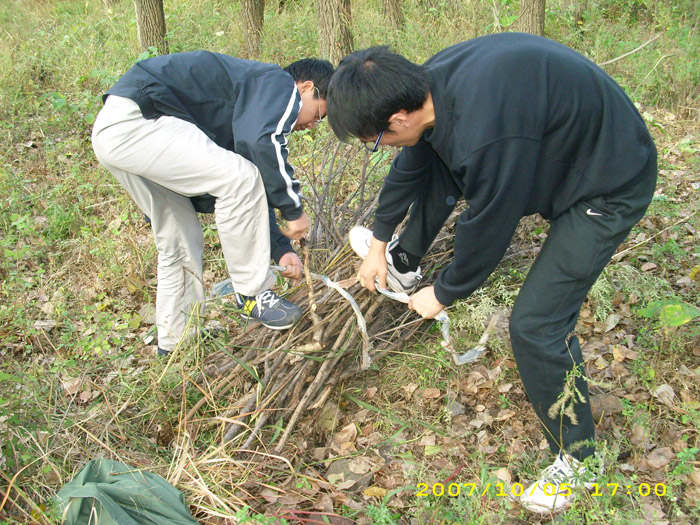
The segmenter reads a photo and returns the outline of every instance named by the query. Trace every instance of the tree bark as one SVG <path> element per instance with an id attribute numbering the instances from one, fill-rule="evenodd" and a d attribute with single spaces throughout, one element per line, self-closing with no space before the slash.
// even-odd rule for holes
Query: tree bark
<path id="1" fill-rule="evenodd" d="M 545 0 L 520 0 L 520 8 L 519 17 L 513 25 L 513 28 L 518 31 L 544 36 L 545 8 Z"/>
<path id="2" fill-rule="evenodd" d="M 264 16 L 265 0 L 243 0 L 243 11 L 245 34 L 245 44 L 244 53 L 246 58 L 255 59 L 260 57 L 262 50 L 262 36 L 264 24 Z"/>
<path id="3" fill-rule="evenodd" d="M 326 57 L 331 63 L 336 64 L 346 55 L 353 51 L 353 37 L 351 29 L 351 7 L 350 0 L 317 0 L 317 9 L 319 20 L 319 48 L 322 56 Z"/>
<path id="4" fill-rule="evenodd" d="M 150 47 L 154 47 L 158 49 L 159 54 L 168 54 L 168 47 L 166 37 L 166 28 L 163 5 L 163 0 L 134 0 L 136 14 L 137 30 L 139 45 L 145 52 Z"/>
<path id="5" fill-rule="evenodd" d="M 384 14 L 390 25 L 395 29 L 403 29 L 405 24 L 405 19 L 402 7 L 402 0 L 383 0 L 383 8 Z"/>

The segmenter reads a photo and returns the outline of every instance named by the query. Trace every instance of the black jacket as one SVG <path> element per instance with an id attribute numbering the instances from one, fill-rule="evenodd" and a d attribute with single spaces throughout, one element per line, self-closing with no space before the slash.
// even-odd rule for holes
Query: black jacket
<path id="1" fill-rule="evenodd" d="M 299 183 L 294 177 L 294 170 L 288 162 L 287 136 L 293 129 L 302 103 L 293 78 L 277 65 L 245 60 L 206 51 L 196 51 L 160 56 L 140 61 L 127 71 L 107 93 L 132 99 L 139 105 L 145 118 L 154 119 L 164 115 L 173 116 L 195 124 L 220 147 L 233 151 L 254 163 L 261 173 L 269 205 L 280 210 L 286 220 L 298 219 L 303 212 Z M 280 244 L 288 246 L 288 241 L 280 234 L 271 211 L 272 256 L 278 259 Z M 191 199 L 198 212 L 212 213 L 215 198 L 209 195 Z"/>
<path id="2" fill-rule="evenodd" d="M 435 112 L 435 124 L 415 146 L 404 148 L 393 163 L 382 190 L 376 215 L 374 236 L 387 242 L 417 195 L 424 177 L 431 177 L 436 165 L 445 166 L 470 207 L 458 218 L 454 243 L 454 260 L 439 273 L 435 288 L 436 297 L 444 306 L 471 294 L 493 271 L 505 252 L 521 217 L 537 213 L 548 219 L 555 219 L 578 201 L 619 192 L 635 184 L 643 175 L 643 169 L 656 150 L 642 118 L 622 89 L 600 68 L 583 56 L 551 40 L 526 34 L 502 33 L 478 38 L 443 50 L 426 62 Z"/>

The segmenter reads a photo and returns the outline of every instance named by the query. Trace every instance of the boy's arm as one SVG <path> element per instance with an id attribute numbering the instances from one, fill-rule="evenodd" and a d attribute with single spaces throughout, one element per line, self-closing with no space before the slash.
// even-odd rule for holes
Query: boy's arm
<path id="1" fill-rule="evenodd" d="M 464 193 L 469 206 L 457 219 L 454 241 L 454 257 L 450 264 L 439 273 L 434 290 L 436 299 L 443 305 L 448 306 L 458 299 L 466 298 L 484 282 L 497 266 L 509 245 L 520 219 L 525 212 L 535 173 L 539 152 L 539 142 L 532 139 L 517 138 L 507 139 L 483 148 L 466 159 L 460 168 L 460 173 L 465 185 Z"/>
<path id="2" fill-rule="evenodd" d="M 429 166 L 438 156 L 429 144 L 421 140 L 416 145 L 409 147 L 404 147 L 400 153 L 393 162 L 382 187 L 376 212 L 373 234 L 378 241 L 389 242 L 396 228 L 405 217 L 410 206 L 418 196 L 424 178 L 428 176 Z"/>
<path id="3" fill-rule="evenodd" d="M 260 76 L 249 79 L 242 87 L 235 104 L 233 116 L 234 150 L 255 164 L 261 174 L 269 204 L 281 211 L 283 217 L 289 221 L 295 221 L 303 215 L 299 181 L 294 178 L 294 170 L 288 161 L 287 136 L 292 130 L 296 122 L 301 102 L 296 85 L 290 75 L 280 69 L 273 69 Z"/>

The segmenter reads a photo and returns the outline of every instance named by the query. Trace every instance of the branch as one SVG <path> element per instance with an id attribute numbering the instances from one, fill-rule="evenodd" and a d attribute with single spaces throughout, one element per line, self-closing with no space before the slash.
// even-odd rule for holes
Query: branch
<path id="1" fill-rule="evenodd" d="M 599 64 L 597 65 L 602 66 L 608 65 L 625 58 L 630 55 L 642 49 L 656 40 L 661 37 L 664 33 L 660 33 L 654 37 L 633 50 L 626 53 L 618 57 Z"/>

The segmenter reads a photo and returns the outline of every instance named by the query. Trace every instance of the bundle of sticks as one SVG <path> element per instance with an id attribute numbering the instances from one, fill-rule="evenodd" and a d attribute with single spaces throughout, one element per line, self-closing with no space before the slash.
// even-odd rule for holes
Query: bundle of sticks
<path id="1" fill-rule="evenodd" d="M 368 155 L 362 148 L 340 143 L 330 138 L 309 155 L 311 166 L 307 169 L 306 206 L 313 221 L 308 240 L 303 246 L 303 259 L 306 275 L 302 283 L 287 294 L 287 298 L 300 306 L 307 313 L 294 328 L 284 332 L 273 331 L 252 323 L 244 327 L 222 350 L 208 356 L 202 374 L 197 380 L 204 395 L 188 412 L 185 423 L 202 417 L 200 412 L 209 411 L 212 424 L 218 425 L 223 441 L 241 450 L 273 445 L 276 453 L 282 451 L 300 417 L 323 406 L 336 385 L 378 361 L 389 352 L 401 348 L 412 338 L 420 336 L 431 321 L 425 321 L 402 305 L 380 295 L 369 293 L 358 285 L 356 275 L 360 261 L 348 246 L 347 235 L 352 226 L 369 222 L 374 209 L 391 151 Z M 448 243 L 443 232 L 422 264 L 426 275 L 446 264 L 449 254 Z M 280 435 L 264 438 L 266 425 L 284 429 Z M 334 289 L 318 277 L 325 277 L 336 285 Z M 344 295 L 348 294 L 356 300 L 355 308 Z M 367 327 L 362 327 L 357 308 Z M 347 293 L 339 293 L 338 286 Z"/>

